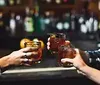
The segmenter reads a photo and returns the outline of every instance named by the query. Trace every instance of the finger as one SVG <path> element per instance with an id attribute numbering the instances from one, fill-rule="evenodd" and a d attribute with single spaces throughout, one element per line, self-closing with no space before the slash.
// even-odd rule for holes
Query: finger
<path id="1" fill-rule="evenodd" d="M 76 56 L 80 56 L 80 52 L 79 49 L 75 48 L 77 49 L 73 49 L 76 51 Z"/>
<path id="2" fill-rule="evenodd" d="M 48 45 L 47 47 L 48 51 L 50 48 Z"/>
<path id="3" fill-rule="evenodd" d="M 23 65 L 27 66 L 31 66 L 31 65 L 33 61 L 32 59 L 28 59 L 28 61 L 23 63 Z"/>
<path id="4" fill-rule="evenodd" d="M 32 62 L 32 59 L 22 58 L 24 59 L 20 59 L 21 63 L 21 65 L 25 64 L 29 64 L 29 62 Z"/>
<path id="5" fill-rule="evenodd" d="M 31 55 L 37 55 L 38 54 L 38 50 L 36 53 L 35 51 L 31 53 L 33 54 Z"/>
<path id="6" fill-rule="evenodd" d="M 50 36 L 48 39 L 49 42 L 50 38 Z"/>
<path id="7" fill-rule="evenodd" d="M 28 52 L 38 49 L 37 47 L 27 47 L 20 50 L 20 51 L 24 52 Z"/>
<path id="8" fill-rule="evenodd" d="M 21 63 L 24 63 L 29 61 L 30 60 L 26 58 L 22 58 L 21 60 L 20 58 Z"/>
<path id="9" fill-rule="evenodd" d="M 47 48 L 49 51 L 50 47 L 50 42 L 48 42 L 47 44 Z"/>
<path id="10" fill-rule="evenodd" d="M 64 42 L 68 45 L 70 45 L 70 41 L 69 42 L 68 40 Z"/>
<path id="11" fill-rule="evenodd" d="M 50 42 L 47 42 L 48 47 L 50 44 Z"/>
<path id="12" fill-rule="evenodd" d="M 31 56 L 38 55 L 38 52 L 34 52 L 36 51 L 33 52 L 23 53 L 23 58 L 27 58 Z"/>
<path id="13" fill-rule="evenodd" d="M 23 56 L 21 57 L 26 58 L 32 55 L 32 53 L 30 52 L 26 53 L 23 53 Z"/>
<path id="14" fill-rule="evenodd" d="M 60 62 L 64 63 L 69 62 L 69 63 L 73 63 L 73 60 L 68 58 L 64 58 L 60 60 L 62 61 Z"/>

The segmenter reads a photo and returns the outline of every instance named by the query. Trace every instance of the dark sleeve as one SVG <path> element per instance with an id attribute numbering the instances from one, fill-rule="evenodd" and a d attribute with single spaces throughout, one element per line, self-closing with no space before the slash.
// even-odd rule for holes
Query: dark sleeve
<path id="1" fill-rule="evenodd" d="M 93 51 L 85 51 L 88 56 L 89 60 L 88 58 L 89 61 L 89 64 L 90 66 L 95 68 L 100 69 L 100 50 L 95 50 Z"/>
<path id="2" fill-rule="evenodd" d="M 87 51 L 79 50 L 80 54 L 82 57 L 82 58 L 87 65 L 90 65 L 89 59 L 90 57 L 88 52 Z"/>

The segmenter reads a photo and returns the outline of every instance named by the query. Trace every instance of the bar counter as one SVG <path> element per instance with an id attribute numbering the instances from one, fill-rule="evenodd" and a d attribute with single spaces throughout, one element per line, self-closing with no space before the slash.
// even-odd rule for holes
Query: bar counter
<path id="1" fill-rule="evenodd" d="M 61 78 L 78 77 L 82 77 L 82 75 L 78 74 L 76 68 L 72 67 L 61 67 L 57 66 L 57 63 L 55 58 L 48 58 L 50 59 L 45 59 L 38 64 L 30 66 L 26 67 L 28 66 L 20 66 L 12 67 L 9 69 L 3 72 L 0 77 L 0 81 L 12 81 L 16 80 L 14 81 L 19 80 L 33 80 L 48 79 L 52 79 Z"/>
<path id="2" fill-rule="evenodd" d="M 48 55 L 43 55 L 43 59 L 42 59 L 41 63 L 32 65 L 33 66 L 15 66 L 11 67 L 5 71 L 0 75 L 0 85 L 24 85 L 22 84 L 27 85 L 34 85 L 34 82 L 37 85 L 39 84 L 40 85 L 40 82 L 43 85 L 43 84 L 46 85 L 44 84 L 48 85 L 45 83 L 49 83 L 54 85 L 54 83 L 58 85 L 65 84 L 67 81 L 67 84 L 74 85 L 80 85 L 83 81 L 84 85 L 96 85 L 95 83 L 84 76 L 80 74 L 78 74 L 76 68 L 72 67 L 62 67 L 58 66 L 57 59 L 54 54 L 54 56 L 49 55 L 47 56 Z M 10 53 L 12 51 L 7 51 L 5 55 Z M 0 51 L 0 53 L 3 53 L 2 56 L 4 53 L 1 51 Z M 79 82 L 80 80 L 80 84 Z"/>

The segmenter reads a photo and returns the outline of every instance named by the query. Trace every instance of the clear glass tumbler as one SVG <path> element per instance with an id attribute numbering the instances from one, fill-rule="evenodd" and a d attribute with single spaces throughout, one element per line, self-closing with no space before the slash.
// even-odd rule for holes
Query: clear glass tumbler
<path id="1" fill-rule="evenodd" d="M 25 47 L 34 47 L 34 51 L 33 51 L 34 53 L 35 54 L 29 57 L 34 61 L 31 63 L 40 63 L 42 59 L 42 53 L 41 42 L 37 41 L 31 41 L 29 42 L 25 42 Z"/>
<path id="2" fill-rule="evenodd" d="M 58 47 L 63 44 L 64 44 L 66 39 L 66 35 L 63 33 L 49 33 L 50 37 L 49 41 L 50 43 L 50 49 L 48 49 L 52 52 L 50 53 L 58 53 Z"/>

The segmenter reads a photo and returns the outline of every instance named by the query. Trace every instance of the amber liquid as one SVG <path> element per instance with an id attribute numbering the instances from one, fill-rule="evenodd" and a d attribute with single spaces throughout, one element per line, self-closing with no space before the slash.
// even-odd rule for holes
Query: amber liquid
<path id="1" fill-rule="evenodd" d="M 74 49 L 69 45 L 68 46 L 64 45 L 61 45 L 58 50 L 58 64 L 59 66 L 70 67 L 72 66 L 72 64 L 68 62 L 66 63 L 62 63 L 61 60 L 63 58 L 74 58 L 76 53 Z"/>
<path id="2" fill-rule="evenodd" d="M 61 34 L 58 34 L 58 37 L 56 33 L 55 35 L 54 33 L 55 37 L 52 37 L 53 35 L 50 36 L 50 41 L 49 39 L 50 45 L 50 49 L 52 53 L 58 53 L 58 47 L 65 43 L 65 39 L 64 36 L 60 37 Z M 64 35 L 64 34 L 63 33 L 63 35 Z"/>
<path id="3" fill-rule="evenodd" d="M 25 43 L 25 47 L 34 47 L 35 48 L 33 52 L 35 53 L 35 54 L 29 57 L 29 58 L 33 60 L 32 64 L 33 63 L 40 63 L 42 58 L 42 52 L 41 43 L 39 42 L 35 42 L 31 41 L 33 42 L 27 42 Z"/>

